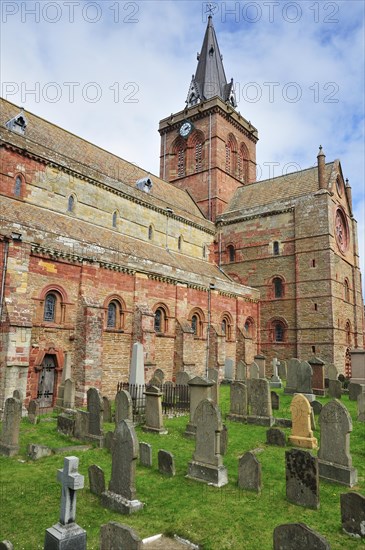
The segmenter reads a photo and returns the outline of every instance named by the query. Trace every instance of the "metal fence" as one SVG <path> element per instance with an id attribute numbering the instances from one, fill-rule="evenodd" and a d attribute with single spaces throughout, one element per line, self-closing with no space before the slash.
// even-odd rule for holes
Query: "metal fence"
<path id="1" fill-rule="evenodd" d="M 189 413 L 190 409 L 190 389 L 188 385 L 175 385 L 169 382 L 164 384 L 154 386 L 159 388 L 162 393 L 162 411 L 165 416 L 176 416 Z M 123 390 L 128 391 L 131 396 L 133 407 L 133 421 L 136 423 L 143 423 L 145 419 L 145 406 L 146 398 L 144 394 L 148 386 L 144 385 L 135 385 L 127 383 L 118 383 L 117 387 L 117 391 Z"/>

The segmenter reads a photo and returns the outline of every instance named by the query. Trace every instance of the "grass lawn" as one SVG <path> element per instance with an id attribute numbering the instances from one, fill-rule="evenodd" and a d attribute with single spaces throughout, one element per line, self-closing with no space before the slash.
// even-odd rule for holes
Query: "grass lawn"
<path id="1" fill-rule="evenodd" d="M 327 538 L 332 550 L 365 548 L 365 540 L 356 540 L 342 533 L 340 515 L 340 495 L 350 488 L 320 480 L 320 510 L 312 510 L 290 504 L 285 497 L 285 449 L 265 445 L 267 428 L 226 421 L 228 429 L 228 448 L 224 463 L 228 470 L 229 484 L 219 489 L 186 479 L 187 465 L 194 451 L 194 442 L 183 437 L 188 416 L 164 420 L 169 433 L 163 436 L 142 432 L 141 428 L 136 429 L 139 440 L 149 443 L 153 446 L 153 467 L 149 469 L 138 465 L 136 482 L 138 499 L 145 503 L 144 510 L 130 516 L 123 516 L 102 508 L 97 497 L 89 492 L 88 467 L 96 463 L 103 469 L 108 484 L 111 470 L 111 456 L 108 450 L 94 448 L 90 450 L 70 453 L 80 458 L 79 470 L 85 477 L 85 488 L 77 493 L 77 523 L 87 531 L 89 550 L 99 549 L 99 526 L 111 520 L 126 524 L 135 529 L 141 538 L 159 533 L 176 534 L 197 544 L 206 550 L 272 550 L 272 530 L 279 524 L 290 522 L 303 522 Z M 20 439 L 21 445 L 20 454 L 13 458 L 0 457 L 0 501 L 1 507 L 0 540 L 9 539 L 17 550 L 34 550 L 43 548 L 45 529 L 58 522 L 60 501 L 60 486 L 56 480 L 57 469 L 63 467 L 63 454 L 32 461 L 27 458 L 26 449 L 29 442 L 55 447 L 80 444 L 56 432 L 56 414 L 45 417 L 35 426 L 22 419 Z M 353 431 L 351 435 L 351 453 L 354 467 L 358 469 L 358 483 L 352 490 L 365 494 L 365 424 L 356 421 L 357 404 L 344 395 L 341 402 L 346 405 L 353 419 Z M 263 489 L 260 495 L 237 489 L 238 459 L 245 451 L 260 448 L 264 450 L 256 455 L 262 464 Z M 157 472 L 157 453 L 160 448 L 170 451 L 175 455 L 176 477 L 167 478 Z M 277 390 L 280 395 L 280 411 L 274 411 L 276 416 L 290 418 L 290 397 Z M 229 411 L 229 386 L 221 386 L 220 406 L 223 418 Z M 318 418 L 316 416 L 317 428 L 314 435 L 319 441 Z M 107 424 L 104 431 L 113 429 L 113 424 Z M 327 398 L 317 398 L 325 405 Z M 284 429 L 288 436 L 291 430 Z"/>

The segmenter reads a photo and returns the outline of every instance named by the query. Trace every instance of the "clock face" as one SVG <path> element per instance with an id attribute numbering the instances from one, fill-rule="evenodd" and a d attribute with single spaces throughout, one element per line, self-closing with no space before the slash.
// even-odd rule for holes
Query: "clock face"
<path id="1" fill-rule="evenodd" d="M 349 233 L 346 218 L 342 210 L 338 208 L 335 215 L 335 235 L 338 247 L 343 254 L 347 250 L 349 242 Z"/>
<path id="2" fill-rule="evenodd" d="M 192 130 L 192 126 L 191 122 L 187 121 L 185 121 L 181 126 L 179 132 L 182 137 L 187 137 L 190 133 Z"/>

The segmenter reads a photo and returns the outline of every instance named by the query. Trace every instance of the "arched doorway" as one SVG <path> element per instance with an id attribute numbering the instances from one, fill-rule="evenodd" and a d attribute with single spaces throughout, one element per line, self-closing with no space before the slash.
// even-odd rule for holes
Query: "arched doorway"
<path id="1" fill-rule="evenodd" d="M 39 401 L 39 406 L 42 408 L 53 407 L 53 399 L 55 386 L 56 364 L 55 359 L 55 355 L 46 354 L 42 362 L 41 367 L 41 371 L 39 375 L 37 398 Z"/>

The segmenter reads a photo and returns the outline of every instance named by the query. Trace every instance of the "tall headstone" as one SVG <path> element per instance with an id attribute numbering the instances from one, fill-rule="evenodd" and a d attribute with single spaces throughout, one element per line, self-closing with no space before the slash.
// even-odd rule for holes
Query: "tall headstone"
<path id="1" fill-rule="evenodd" d="M 298 371 L 300 366 L 300 362 L 298 358 L 293 358 L 289 360 L 287 367 L 287 379 L 286 386 L 283 393 L 293 394 L 297 391 L 298 377 Z"/>
<path id="2" fill-rule="evenodd" d="M 245 381 L 247 377 L 247 367 L 246 363 L 242 360 L 241 360 L 237 363 L 236 370 L 236 381 Z"/>
<path id="3" fill-rule="evenodd" d="M 247 423 L 256 424 L 264 426 L 272 426 L 274 423 L 274 418 L 272 415 L 272 410 L 270 388 L 269 382 L 265 379 L 259 378 L 261 379 L 254 379 L 250 380 L 250 413 L 247 419 Z"/>
<path id="4" fill-rule="evenodd" d="M 122 514 L 131 514 L 143 508 L 143 504 L 135 498 L 136 494 L 135 484 L 136 466 L 138 455 L 138 441 L 133 424 L 128 420 L 121 420 L 117 426 L 114 435 L 114 441 L 112 451 L 112 466 L 111 479 L 109 485 L 109 489 L 102 494 L 102 505 L 107 508 Z"/>
<path id="5" fill-rule="evenodd" d="M 313 373 L 311 365 L 308 362 L 304 361 L 301 362 L 297 372 L 297 392 L 302 394 L 310 401 L 315 399 L 312 388 L 312 375 Z"/>
<path id="6" fill-rule="evenodd" d="M 88 470 L 89 482 L 90 492 L 99 496 L 105 491 L 105 478 L 103 469 L 94 464 L 89 466 Z"/>
<path id="7" fill-rule="evenodd" d="M 74 432 L 74 437 L 78 439 L 85 439 L 88 437 L 89 423 L 89 412 L 81 410 L 77 410 L 76 413 L 73 426 Z"/>
<path id="8" fill-rule="evenodd" d="M 103 401 L 100 394 L 99 390 L 95 388 L 90 388 L 87 392 L 87 402 L 88 422 L 88 437 L 92 440 L 98 440 L 102 445 L 103 436 L 102 425 Z"/>
<path id="9" fill-rule="evenodd" d="M 115 424 L 117 425 L 122 420 L 128 420 L 133 421 L 133 405 L 131 396 L 128 391 L 122 390 L 117 392 L 115 399 Z"/>
<path id="10" fill-rule="evenodd" d="M 12 397 L 5 400 L 5 404 L 3 418 L 3 426 L 0 441 L 0 455 L 9 456 L 9 457 L 14 456 L 19 452 L 19 437 L 20 425 L 22 414 L 22 402 L 18 399 Z"/>
<path id="11" fill-rule="evenodd" d="M 262 483 L 261 464 L 258 460 L 253 452 L 249 451 L 243 455 L 239 458 L 238 471 L 238 485 L 240 489 L 250 490 L 260 492 L 262 488 Z"/>
<path id="12" fill-rule="evenodd" d="M 158 387 L 152 386 L 148 386 L 145 392 L 146 399 L 145 412 L 145 424 L 142 430 L 157 433 L 161 435 L 167 434 L 169 432 L 164 427 L 163 423 L 162 408 L 162 393 Z"/>
<path id="13" fill-rule="evenodd" d="M 310 452 L 296 449 L 285 452 L 286 470 L 286 496 L 289 502 L 302 506 L 317 509 L 319 508 L 319 484 L 318 461 L 317 457 L 313 457 Z"/>
<path id="14" fill-rule="evenodd" d="M 76 491 L 84 488 L 84 476 L 78 473 L 79 458 L 72 456 L 64 458 L 64 464 L 63 469 L 59 469 L 57 473 L 57 480 L 62 484 L 61 504 L 60 519 L 58 523 L 46 530 L 44 550 L 86 550 L 86 531 L 75 523 L 76 517 Z"/>
<path id="15" fill-rule="evenodd" d="M 279 377 L 283 380 L 286 380 L 287 378 L 287 362 L 284 360 L 280 360 L 280 361 L 278 364 L 278 373 Z"/>
<path id="16" fill-rule="evenodd" d="M 279 410 L 280 406 L 280 399 L 279 394 L 273 391 L 270 392 L 271 396 L 271 400 L 272 408 L 274 410 Z"/>
<path id="17" fill-rule="evenodd" d="M 292 400 L 290 407 L 292 419 L 292 432 L 289 438 L 289 443 L 295 446 L 312 449 L 317 448 L 317 439 L 313 437 L 313 432 L 311 428 L 311 407 L 309 402 L 305 396 L 301 394 L 296 394 Z"/>
<path id="18" fill-rule="evenodd" d="M 224 376 L 225 380 L 230 381 L 232 381 L 234 378 L 234 360 L 228 357 L 225 359 L 224 368 Z"/>
<path id="19" fill-rule="evenodd" d="M 190 417 L 184 435 L 187 437 L 194 438 L 196 433 L 196 426 L 194 422 L 194 418 L 196 409 L 199 403 L 203 400 L 211 397 L 211 387 L 213 386 L 213 382 L 208 379 L 197 376 L 188 381 L 188 385 L 190 389 Z"/>
<path id="20" fill-rule="evenodd" d="M 196 446 L 192 461 L 189 462 L 187 478 L 196 480 L 211 484 L 218 487 L 228 484 L 228 478 L 227 471 L 223 464 L 222 456 L 220 453 L 221 447 L 220 442 L 220 438 L 223 427 L 220 412 L 217 406 L 209 399 L 205 399 L 200 402 L 196 408 L 194 418 L 194 422 L 196 426 Z"/>
<path id="21" fill-rule="evenodd" d="M 338 380 L 329 379 L 328 384 L 328 389 L 327 391 L 328 397 L 332 398 L 341 399 L 342 395 L 342 381 Z"/>
<path id="22" fill-rule="evenodd" d="M 139 450 L 140 464 L 146 467 L 152 467 L 152 446 L 149 444 L 144 442 L 140 442 L 139 446 Z"/>
<path id="23" fill-rule="evenodd" d="M 145 384 L 144 357 L 144 353 L 143 346 L 140 342 L 133 343 L 131 366 L 130 370 L 129 383 L 131 385 L 135 385 L 137 386 Z"/>
<path id="24" fill-rule="evenodd" d="M 184 371 L 179 371 L 176 376 L 176 381 L 175 379 L 176 386 L 179 386 L 188 385 L 189 380 L 192 378 L 190 374 L 188 372 Z"/>
<path id="25" fill-rule="evenodd" d="M 272 361 L 272 366 L 273 372 L 272 376 L 270 380 L 270 386 L 276 388 L 281 388 L 282 386 L 282 382 L 278 374 L 278 360 L 275 356 Z"/>
<path id="26" fill-rule="evenodd" d="M 265 378 L 266 376 L 266 358 L 265 356 L 261 354 L 257 354 L 254 358 L 255 363 L 258 365 L 259 369 L 259 377 L 261 378 Z"/>
<path id="27" fill-rule="evenodd" d="M 64 383 L 63 396 L 63 407 L 69 409 L 73 409 L 75 405 L 75 383 L 73 379 L 67 378 Z"/>
<path id="28" fill-rule="evenodd" d="M 127 526 L 113 521 L 111 521 L 101 526 L 100 535 L 100 550 L 143 550 L 143 542 L 134 530 Z"/>
<path id="29" fill-rule="evenodd" d="M 357 348 L 351 350 L 351 382 L 365 385 L 365 349 Z"/>
<path id="30" fill-rule="evenodd" d="M 242 382 L 235 381 L 230 386 L 230 412 L 228 416 L 230 420 L 241 422 L 245 422 L 247 418 L 248 411 L 247 392 L 247 386 Z"/>
<path id="31" fill-rule="evenodd" d="M 175 476 L 176 471 L 175 468 L 175 462 L 173 454 L 171 452 L 163 450 L 159 450 L 158 453 L 158 469 L 160 473 L 170 476 Z"/>
<path id="32" fill-rule="evenodd" d="M 293 523 L 291 524 L 285 524 L 277 526 L 274 530 L 273 537 L 273 550 L 330 550 L 330 545 L 324 537 L 304 524 L 300 523 Z"/>
<path id="33" fill-rule="evenodd" d="M 325 362 L 321 359 L 317 357 L 311 357 L 308 361 L 312 369 L 311 384 L 312 393 L 316 395 L 325 396 Z"/>
<path id="34" fill-rule="evenodd" d="M 249 367 L 250 380 L 259 379 L 260 377 L 260 373 L 259 366 L 256 364 L 258 363 L 253 362 Z"/>
<path id="35" fill-rule="evenodd" d="M 38 423 L 39 415 L 39 402 L 36 400 L 32 400 L 29 402 L 28 409 L 28 419 L 31 424 L 36 424 Z"/>
<path id="36" fill-rule="evenodd" d="M 352 421 L 349 413 L 346 407 L 337 400 L 332 400 L 323 407 L 319 417 L 319 421 L 321 430 L 320 447 L 318 451 L 319 473 L 320 477 L 330 481 L 340 483 L 352 487 L 357 481 L 357 470 L 352 467 L 352 459 L 350 453 L 350 433 L 352 430 Z"/>
<path id="37" fill-rule="evenodd" d="M 208 379 L 209 379 L 215 383 L 212 387 L 211 390 L 211 398 L 214 402 L 214 403 L 218 405 L 219 403 L 219 372 L 218 370 L 213 368 L 209 368 L 208 371 Z"/>
<path id="38" fill-rule="evenodd" d="M 162 369 L 156 369 L 154 372 L 153 377 L 159 380 L 161 386 L 164 383 L 165 375 Z"/>
<path id="39" fill-rule="evenodd" d="M 349 396 L 349 400 L 356 401 L 357 401 L 358 395 L 362 393 L 365 393 L 365 386 L 361 384 L 351 382 L 348 387 Z"/>
<path id="40" fill-rule="evenodd" d="M 357 399 L 358 408 L 357 413 L 357 420 L 360 422 L 365 422 L 365 395 L 364 393 L 360 393 Z"/>
<path id="41" fill-rule="evenodd" d="M 103 396 L 103 422 L 108 422 L 106 423 L 112 422 L 112 418 L 111 403 L 108 397 L 107 396 Z"/>
<path id="42" fill-rule="evenodd" d="M 355 492 L 350 492 L 340 495 L 341 519 L 343 531 L 347 533 L 347 534 L 356 538 L 365 538 L 365 496 Z"/>
<path id="43" fill-rule="evenodd" d="M 338 371 L 337 367 L 333 364 L 329 364 L 328 367 L 328 379 L 331 380 L 337 380 L 338 378 Z"/>

